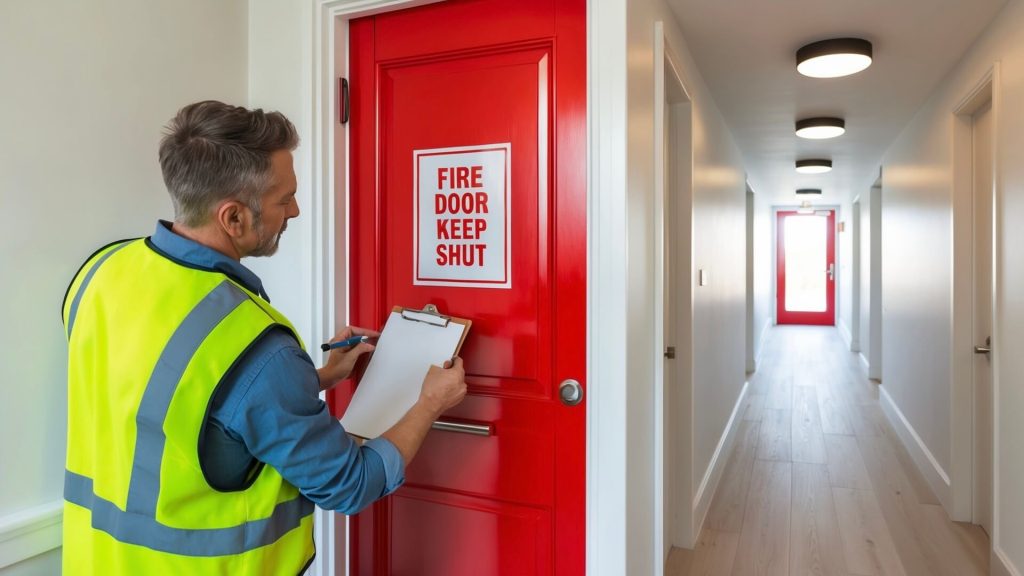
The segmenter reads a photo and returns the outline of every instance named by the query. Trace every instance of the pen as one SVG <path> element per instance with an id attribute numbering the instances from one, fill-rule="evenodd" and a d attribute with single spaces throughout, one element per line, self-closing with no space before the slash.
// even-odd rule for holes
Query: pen
<path id="1" fill-rule="evenodd" d="M 333 349 L 352 346 L 360 343 L 369 341 L 370 337 L 366 336 L 354 336 L 347 339 L 332 343 L 325 343 L 320 346 L 323 351 L 328 351 Z"/>

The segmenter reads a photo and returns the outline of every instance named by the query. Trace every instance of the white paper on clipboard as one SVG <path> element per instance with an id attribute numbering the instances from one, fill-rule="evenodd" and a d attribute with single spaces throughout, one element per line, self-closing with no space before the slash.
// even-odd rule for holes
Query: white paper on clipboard
<path id="1" fill-rule="evenodd" d="M 453 321 L 440 325 L 403 316 L 403 311 L 397 310 L 391 313 L 376 343 L 376 348 L 348 407 L 340 422 L 348 433 L 364 438 L 376 438 L 396 423 L 417 401 L 425 377 L 431 365 L 442 366 L 455 355 L 468 325 Z"/>

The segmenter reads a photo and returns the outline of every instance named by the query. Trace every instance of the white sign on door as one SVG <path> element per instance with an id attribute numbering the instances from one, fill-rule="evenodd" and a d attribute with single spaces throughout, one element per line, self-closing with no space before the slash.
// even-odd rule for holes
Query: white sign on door
<path id="1" fill-rule="evenodd" d="M 414 285 L 453 286 L 488 288 L 511 288 L 510 199 L 510 166 L 511 144 L 504 143 L 478 146 L 414 150 Z"/>

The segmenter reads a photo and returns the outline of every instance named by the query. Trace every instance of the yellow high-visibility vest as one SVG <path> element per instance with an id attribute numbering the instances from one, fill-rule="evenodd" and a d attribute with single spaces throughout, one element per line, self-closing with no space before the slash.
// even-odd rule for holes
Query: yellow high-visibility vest
<path id="1" fill-rule="evenodd" d="M 313 559 L 312 504 L 268 465 L 254 471 L 247 486 L 235 491 L 219 491 L 208 485 L 200 464 L 201 438 L 214 392 L 231 368 L 259 337 L 274 327 L 284 327 L 299 339 L 293 326 L 268 303 L 221 273 L 190 268 L 158 253 L 146 240 L 133 240 L 105 247 L 88 260 L 70 285 L 62 314 L 69 343 L 68 374 L 68 442 L 65 478 L 63 533 L 63 573 L 71 575 L 215 575 L 300 574 Z"/>

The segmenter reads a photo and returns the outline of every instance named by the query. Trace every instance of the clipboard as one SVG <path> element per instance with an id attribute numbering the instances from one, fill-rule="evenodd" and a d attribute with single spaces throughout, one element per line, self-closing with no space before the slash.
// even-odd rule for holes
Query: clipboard
<path id="1" fill-rule="evenodd" d="M 348 433 L 365 439 L 376 438 L 400 420 L 419 398 L 423 380 L 432 364 L 441 366 L 459 353 L 471 325 L 471 320 L 444 315 L 432 303 L 419 310 L 398 306 L 393 308 L 377 341 L 376 348 L 366 368 L 349 405 L 340 421 Z"/>

